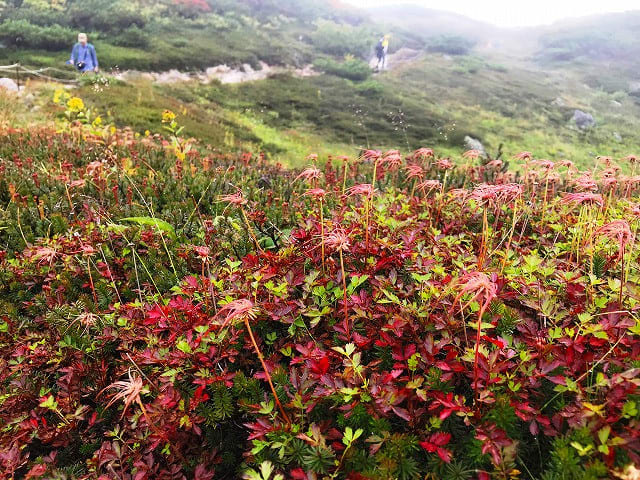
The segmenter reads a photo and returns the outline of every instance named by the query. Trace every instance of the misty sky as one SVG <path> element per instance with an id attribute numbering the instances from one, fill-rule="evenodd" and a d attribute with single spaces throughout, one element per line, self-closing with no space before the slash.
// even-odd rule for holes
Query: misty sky
<path id="1" fill-rule="evenodd" d="M 610 12 L 621 12 L 640 8 L 639 0 L 541 0 L 528 1 L 518 0 L 365 0 L 345 0 L 346 2 L 360 7 L 395 4 L 414 3 L 429 8 L 451 11 L 465 15 L 475 19 L 506 27 L 539 25 L 548 24 L 563 18 L 589 15 Z"/>

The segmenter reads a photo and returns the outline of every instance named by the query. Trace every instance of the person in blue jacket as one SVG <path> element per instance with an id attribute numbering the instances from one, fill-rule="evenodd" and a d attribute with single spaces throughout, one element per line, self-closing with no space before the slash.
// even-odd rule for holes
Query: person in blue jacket
<path id="1" fill-rule="evenodd" d="M 88 43 L 88 36 L 84 33 L 80 33 L 78 36 L 78 41 L 74 46 L 72 50 L 70 59 L 66 64 L 74 65 L 77 70 L 83 73 L 92 71 L 97 73 L 99 70 L 99 66 L 95 48 L 92 44 Z"/>

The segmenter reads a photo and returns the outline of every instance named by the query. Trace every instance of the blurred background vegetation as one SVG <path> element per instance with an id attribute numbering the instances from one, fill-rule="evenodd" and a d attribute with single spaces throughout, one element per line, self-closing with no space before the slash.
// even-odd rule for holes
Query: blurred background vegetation
<path id="1" fill-rule="evenodd" d="M 124 82 L 111 79 L 107 88 L 85 77 L 78 93 L 107 120 L 140 131 L 160 129 L 159 111 L 170 107 L 180 114 L 187 133 L 222 149 L 253 149 L 287 163 L 299 163 L 309 152 L 353 154 L 361 148 L 434 147 L 442 154 L 455 154 L 467 149 L 466 136 L 480 141 L 492 156 L 502 149 L 507 156 L 527 149 L 542 157 L 569 158 L 586 167 L 596 154 L 624 155 L 637 151 L 640 144 L 640 36 L 640 13 L 613 14 L 564 22 L 548 27 L 506 30 L 449 13 L 416 7 L 399 6 L 358 10 L 333 0 L 0 0 L 0 65 L 18 61 L 25 65 L 63 67 L 79 30 L 86 32 L 97 49 L 102 69 L 199 72 L 222 63 L 237 69 L 261 69 L 263 65 L 297 68 L 312 66 L 316 75 L 302 77 L 281 71 L 262 80 L 236 84 L 198 81 L 159 83 L 144 77 Z M 377 38 L 384 33 L 392 33 L 390 70 L 378 75 L 369 65 Z M 34 87 L 32 92 L 41 108 L 34 116 L 47 112 L 47 87 Z M 582 129 L 572 119 L 576 109 L 592 115 L 596 124 Z M 12 106 L 11 118 L 16 122 L 30 115 L 31 100 L 22 113 Z"/>

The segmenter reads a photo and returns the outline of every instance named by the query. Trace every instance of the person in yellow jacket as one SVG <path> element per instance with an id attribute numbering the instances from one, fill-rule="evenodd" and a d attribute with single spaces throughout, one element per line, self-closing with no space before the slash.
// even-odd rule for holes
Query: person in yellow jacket
<path id="1" fill-rule="evenodd" d="M 387 51 L 388 53 L 389 42 L 391 35 L 387 34 L 380 38 L 376 46 L 376 50 L 377 62 L 376 68 L 378 71 L 386 69 L 387 62 L 386 61 Z"/>

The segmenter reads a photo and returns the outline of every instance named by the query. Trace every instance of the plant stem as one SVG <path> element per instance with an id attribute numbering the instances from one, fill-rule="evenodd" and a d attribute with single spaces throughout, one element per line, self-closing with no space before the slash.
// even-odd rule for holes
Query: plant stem
<path id="1" fill-rule="evenodd" d="M 367 196 L 366 207 L 365 232 L 365 244 L 367 252 L 369 247 L 369 218 L 370 210 L 372 203 L 373 193 L 375 189 L 378 162 L 376 159 L 374 162 L 373 175 L 371 187 L 371 194 Z"/>
<path id="2" fill-rule="evenodd" d="M 346 190 L 346 186 L 348 167 L 348 161 L 345 161 L 344 164 L 343 169 L 344 171 L 343 176 L 342 195 L 345 195 Z"/>
<path id="3" fill-rule="evenodd" d="M 325 250 L 324 227 L 324 220 L 323 201 L 321 197 L 320 197 L 319 201 L 320 205 L 320 214 L 321 236 L 321 246 L 322 264 L 322 268 L 323 274 L 325 271 Z"/>
<path id="4" fill-rule="evenodd" d="M 340 260 L 341 272 L 342 276 L 343 290 L 344 315 L 345 328 L 347 329 L 347 336 L 349 333 L 348 327 L 349 319 L 348 313 L 347 296 L 347 291 L 346 278 L 344 266 L 343 254 L 342 249 L 339 250 Z"/>
<path id="5" fill-rule="evenodd" d="M 264 253 L 264 251 L 261 247 L 259 243 L 252 227 L 251 226 L 245 211 L 242 207 L 240 209 L 246 226 L 248 230 L 248 233 L 251 238 L 254 242 L 256 246 L 256 247 L 260 253 Z"/>
<path id="6" fill-rule="evenodd" d="M 626 246 L 624 245 L 620 245 L 621 249 L 621 271 L 620 282 L 619 299 L 619 303 L 621 309 L 623 305 L 623 290 L 625 282 L 625 262 L 624 257 Z"/>
<path id="7" fill-rule="evenodd" d="M 87 257 L 87 269 L 89 277 L 90 283 L 90 287 L 92 291 L 94 303 L 96 304 L 96 310 L 98 307 L 98 301 L 96 293 L 92 276 L 90 264 L 89 257 Z"/>
<path id="8" fill-rule="evenodd" d="M 65 190 L 67 199 L 69 203 L 70 209 L 70 213 L 73 214 L 74 209 L 72 199 L 71 199 L 69 191 L 68 186 L 65 181 Z"/>
<path id="9" fill-rule="evenodd" d="M 267 366 L 263 356 L 259 347 L 258 346 L 253 333 L 247 317 L 245 316 L 244 320 L 245 326 L 248 332 L 253 346 L 264 370 L 267 381 L 274 396 L 274 399 L 278 407 L 283 418 L 289 426 L 292 423 L 284 410 L 282 405 L 276 392 Z"/>
<path id="10" fill-rule="evenodd" d="M 480 271 L 482 269 L 485 262 L 486 250 L 486 244 L 488 240 L 488 225 L 487 210 L 486 205 L 483 211 L 483 223 L 482 242 L 480 248 L 478 259 L 478 263 L 477 267 Z"/>
<path id="11" fill-rule="evenodd" d="M 500 271 L 500 275 L 502 275 L 505 267 L 509 252 L 510 252 L 511 244 L 513 237 L 515 229 L 516 222 L 517 206 L 517 199 L 514 203 L 512 221 L 509 237 L 506 248 L 501 267 Z"/>
<path id="12" fill-rule="evenodd" d="M 482 317 L 486 308 L 486 305 L 483 305 L 479 311 L 478 318 L 478 322 L 476 336 L 475 352 L 474 361 L 474 389 L 476 396 L 476 403 L 479 402 L 478 383 L 478 377 L 479 355 L 479 348 L 481 339 L 482 327 Z"/>

